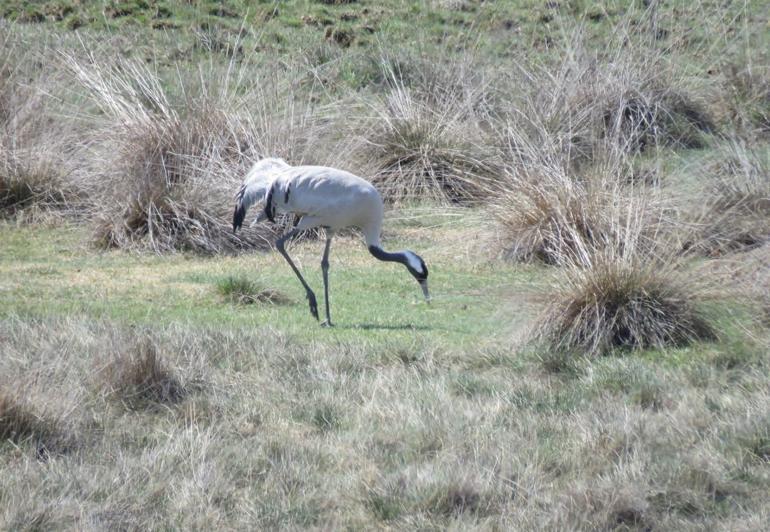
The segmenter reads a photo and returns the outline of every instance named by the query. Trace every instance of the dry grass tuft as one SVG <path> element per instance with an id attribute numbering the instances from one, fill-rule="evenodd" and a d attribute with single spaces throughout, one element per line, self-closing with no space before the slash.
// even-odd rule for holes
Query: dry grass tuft
<path id="1" fill-rule="evenodd" d="M 564 266 L 552 300 L 536 325 L 535 338 L 556 352 L 580 352 L 589 355 L 604 354 L 617 347 L 634 349 L 657 348 L 686 345 L 694 341 L 715 339 L 716 333 L 698 310 L 699 292 L 694 283 L 689 281 L 680 269 L 681 263 L 671 249 L 677 249 L 662 242 L 649 242 L 645 207 L 631 205 L 624 214 L 616 214 L 612 231 L 607 238 L 588 242 L 573 229 L 569 238 L 577 244 L 575 251 L 568 251 L 560 261 Z"/>
<path id="2" fill-rule="evenodd" d="M 14 32 L 0 27 L 0 216 L 11 216 L 32 206 L 44 209 L 57 209 L 72 208 L 81 202 L 83 194 L 74 177 L 76 173 L 70 158 L 78 146 L 70 125 L 61 119 L 54 120 L 52 116 L 59 110 L 52 108 L 58 102 L 49 93 L 60 91 L 62 84 L 60 72 L 52 64 L 49 50 L 31 51 L 19 42 Z"/>
<path id="3" fill-rule="evenodd" d="M 66 448 L 66 440 L 56 420 L 39 414 L 28 404 L 7 390 L 0 390 L 0 442 L 10 441 L 17 445 L 32 443 L 36 450 L 36 454 L 39 459 L 46 459 L 50 453 L 63 452 Z"/>
<path id="4" fill-rule="evenodd" d="M 42 207 L 53 207 L 66 205 L 68 195 L 66 191 L 67 185 L 63 182 L 60 170 L 52 161 L 31 160 L 17 151 L 0 148 L 0 212 L 4 215 L 13 215 L 22 210 L 34 205 Z"/>
<path id="5" fill-rule="evenodd" d="M 391 71 L 387 74 L 389 87 L 385 96 L 376 103 L 368 106 L 374 118 L 365 121 L 366 130 L 361 134 L 362 141 L 353 157 L 359 158 L 358 167 L 371 168 L 373 182 L 381 189 L 386 199 L 395 202 L 411 199 L 430 199 L 446 202 L 473 202 L 484 198 L 490 185 L 496 178 L 494 165 L 481 141 L 484 135 L 476 123 L 477 118 L 471 102 L 475 98 L 465 93 L 474 89 L 462 86 L 452 90 L 425 82 L 416 88 L 407 87 L 398 73 Z"/>
<path id="6" fill-rule="evenodd" d="M 609 230 L 605 213 L 613 198 L 602 184 L 591 180 L 581 181 L 568 175 L 566 171 L 558 166 L 536 165 L 523 165 L 519 174 L 511 177 L 505 189 L 496 198 L 492 206 L 492 211 L 498 223 L 501 235 L 502 255 L 508 259 L 520 261 L 538 260 L 548 264 L 558 264 L 567 256 L 575 253 L 582 242 L 593 242 L 606 236 Z"/>
<path id="7" fill-rule="evenodd" d="M 761 246 L 770 240 L 770 152 L 755 148 L 734 139 L 729 146 L 723 160 L 717 167 L 717 179 L 706 201 L 699 232 L 695 237 L 695 243 L 690 245 L 690 249 L 712 256 L 717 256 L 734 251 L 743 251 Z"/>
<path id="8" fill-rule="evenodd" d="M 227 252 L 247 247 L 266 247 L 273 235 L 271 231 L 263 227 L 233 235 L 228 218 L 233 194 L 253 155 L 250 151 L 257 143 L 246 121 L 240 117 L 233 87 L 212 71 L 191 80 L 178 79 L 175 86 L 168 87 L 168 82 L 144 64 L 127 60 L 117 60 L 116 64 L 108 66 L 92 57 L 86 63 L 69 56 L 68 65 L 104 113 L 98 150 L 103 160 L 94 169 L 93 184 L 97 242 L 106 247 L 147 248 L 157 252 L 188 250 L 205 253 Z"/>
<path id="9" fill-rule="evenodd" d="M 116 355 L 101 372 L 105 391 L 109 397 L 121 403 L 131 410 L 137 410 L 155 407 L 160 404 L 173 404 L 181 401 L 187 396 L 188 391 L 164 362 L 155 343 L 148 337 L 139 340 L 130 353 Z"/>
<path id="10" fill-rule="evenodd" d="M 499 145 L 515 152 L 537 146 L 536 159 L 527 162 L 557 161 L 566 168 L 575 169 L 596 163 L 612 153 L 638 154 L 662 146 L 681 148 L 696 148 L 705 146 L 705 134 L 713 132 L 716 127 L 700 98 L 692 95 L 695 91 L 667 53 L 650 46 L 626 27 L 613 37 L 617 44 L 597 52 L 587 47 L 580 29 L 573 34 L 556 64 L 523 66 L 507 74 L 504 84 L 507 93 L 512 85 L 518 88 L 505 113 L 505 127 L 498 127 Z"/>

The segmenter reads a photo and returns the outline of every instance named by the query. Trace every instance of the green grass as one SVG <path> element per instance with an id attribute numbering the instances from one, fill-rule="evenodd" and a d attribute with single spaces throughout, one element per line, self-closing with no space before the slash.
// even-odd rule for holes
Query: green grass
<path id="1" fill-rule="evenodd" d="M 331 256 L 330 281 L 332 315 L 337 326 L 322 334 L 309 312 L 302 287 L 282 257 L 276 253 L 243 255 L 239 257 L 199 258 L 182 254 L 163 256 L 133 254 L 117 251 L 98 253 L 88 249 L 86 233 L 76 225 L 57 230 L 22 229 L 6 224 L 0 227 L 0 238 L 4 243 L 0 268 L 5 304 L 0 311 L 1 316 L 23 315 L 46 316 L 81 314 L 137 324 L 186 322 L 190 324 L 244 327 L 254 324 L 269 324 L 297 337 L 348 340 L 362 336 L 377 341 L 414 337 L 460 347 L 482 343 L 511 331 L 498 329 L 502 304 L 522 289 L 534 273 L 529 268 L 474 264 L 466 259 L 456 261 L 425 238 L 389 240 L 386 245 L 396 250 L 407 246 L 420 251 L 430 266 L 433 302 L 426 304 L 416 283 L 401 267 L 374 261 L 357 237 L 334 239 Z M 262 289 L 276 290 L 293 301 L 289 305 L 230 305 L 219 292 L 237 289 L 223 285 L 230 278 L 242 283 L 259 283 Z M 301 265 L 319 300 L 320 309 L 323 295 L 320 266 L 323 242 L 311 241 L 292 246 L 290 253 Z M 451 232 L 455 225 L 442 230 Z"/>
<path id="2" fill-rule="evenodd" d="M 162 0 L 139 0 L 94 2 L 1 0 L 0 19 L 61 30 L 77 30 L 86 35 L 132 35 L 122 53 L 142 56 L 162 64 L 182 58 L 197 59 L 217 56 L 242 58 L 252 52 L 273 58 L 276 54 L 295 57 L 317 49 L 317 56 L 336 64 L 341 52 L 348 53 L 340 78 L 349 86 L 363 87 L 381 74 L 353 56 L 359 52 L 379 56 L 388 43 L 396 42 L 423 55 L 450 56 L 472 50 L 478 57 L 504 59 L 538 55 L 546 56 L 560 49 L 557 43 L 574 39 L 569 28 L 579 23 L 590 45 L 603 43 L 625 23 L 646 34 L 651 14 L 636 2 L 617 0 L 599 3 L 571 2 L 546 3 L 530 0 L 507 2 L 481 2 L 474 0 L 423 2 L 361 0 L 337 5 L 311 0 L 248 2 L 243 0 L 179 2 Z M 743 3 L 692 2 L 666 2 L 659 5 L 658 21 L 659 37 L 655 46 L 688 50 L 701 57 L 718 45 L 724 53 L 724 36 L 744 35 L 753 51 L 767 49 L 768 38 L 760 0 Z M 729 50 L 730 56 L 740 58 L 747 48 Z M 345 34 L 345 39 L 335 39 L 336 34 Z"/>

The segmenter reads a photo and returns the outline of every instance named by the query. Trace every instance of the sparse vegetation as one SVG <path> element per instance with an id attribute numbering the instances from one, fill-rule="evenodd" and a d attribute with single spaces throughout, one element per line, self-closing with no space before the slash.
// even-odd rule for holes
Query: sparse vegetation
<path id="1" fill-rule="evenodd" d="M 256 3 L 241 1 L 24 2 L 0 1 L 0 485 L 0 529 L 475 529 L 762 530 L 770 528 L 770 380 L 770 259 L 767 110 L 767 23 L 762 3 L 619 2 L 353 1 Z M 294 274 L 269 247 L 283 228 L 263 224 L 232 235 L 232 196 L 252 162 L 265 156 L 342 168 L 376 182 L 387 202 L 387 249 L 418 248 L 429 266 L 433 301 L 427 306 L 400 269 L 373 262 L 355 232 L 335 235 L 330 274 L 337 327 L 320 329 L 310 318 Z M 314 289 L 321 286 L 320 241 L 295 238 L 291 255 Z"/>
<path id="2" fill-rule="evenodd" d="M 291 300 L 279 291 L 274 289 L 264 287 L 245 276 L 228 276 L 217 281 L 216 288 L 220 295 L 231 302 L 239 304 L 265 303 L 274 304 L 288 304 Z"/>

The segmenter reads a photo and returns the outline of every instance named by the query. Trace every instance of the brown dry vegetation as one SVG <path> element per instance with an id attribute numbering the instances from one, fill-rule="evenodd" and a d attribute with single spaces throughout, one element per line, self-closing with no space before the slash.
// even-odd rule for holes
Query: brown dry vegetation
<path id="1" fill-rule="evenodd" d="M 108 397 L 121 403 L 130 409 L 136 409 L 155 405 L 174 404 L 184 399 L 186 392 L 185 388 L 167 367 L 152 339 L 147 337 L 137 339 L 135 346 L 127 346 L 131 351 L 127 353 L 119 353 L 100 370 L 100 378 L 104 380 L 104 392 Z"/>
<path id="2" fill-rule="evenodd" d="M 83 191 L 79 181 L 81 173 L 72 160 L 80 147 L 71 131 L 72 122 L 53 119 L 59 108 L 57 101 L 50 96 L 50 92 L 62 91 L 65 83 L 60 70 L 51 65 L 52 55 L 50 51 L 42 57 L 36 57 L 14 33 L 0 30 L 0 216 L 11 216 L 26 208 L 43 209 L 71 207 L 81 203 Z"/>
<path id="3" fill-rule="evenodd" d="M 254 134 L 240 116 L 235 97 L 217 72 L 201 73 L 200 77 L 180 81 L 177 87 L 167 89 L 158 75 L 145 65 L 124 60 L 108 66 L 97 62 L 92 54 L 86 61 L 68 57 L 69 69 L 87 89 L 102 113 L 98 143 L 93 149 L 99 159 L 90 183 L 96 223 L 96 240 L 103 245 L 129 248 L 137 245 L 157 251 L 188 250 L 211 253 L 267 244 L 271 231 L 246 231 L 239 236 L 232 234 L 225 214 L 233 190 L 248 163 L 247 156 L 254 153 Z"/>
<path id="4" fill-rule="evenodd" d="M 564 224 L 565 240 L 572 245 L 560 249 L 559 260 L 563 273 L 558 279 L 551 301 L 536 326 L 535 339 L 544 342 L 551 351 L 593 355 L 610 353 L 614 348 L 646 349 L 685 346 L 699 340 L 715 340 L 717 334 L 702 313 L 703 296 L 710 279 L 690 279 L 678 248 L 665 240 L 665 235 L 650 234 L 651 216 L 645 211 L 651 207 L 643 204 L 622 204 L 609 207 L 604 214 L 608 229 L 602 234 L 587 234 L 579 227 L 575 230 L 571 224 Z M 648 241 L 652 235 L 659 240 Z"/>
<path id="5" fill-rule="evenodd" d="M 14 528 L 42 520 L 50 527 L 154 526 L 205 527 L 415 527 L 435 525 L 462 527 L 614 527 L 675 528 L 718 525 L 730 528 L 753 528 L 767 522 L 768 415 L 767 356 L 756 346 L 731 354 L 731 369 L 726 374 L 724 353 L 707 352 L 680 366 L 660 365 L 646 358 L 612 357 L 574 365 L 572 373 L 555 376 L 543 372 L 536 358 L 518 357 L 504 350 L 479 354 L 407 343 L 376 348 L 355 341 L 336 346 L 297 341 L 265 328 L 224 332 L 176 325 L 135 331 L 105 322 L 62 320 L 34 323 L 9 318 L 0 323 L 7 354 L 0 366 L 5 379 L 25 381 L 25 412 L 53 410 L 48 416 L 74 431 L 76 442 L 65 457 L 42 463 L 34 445 L 3 443 L 2 521 Z M 41 434 L 37 419 L 27 412 L 14 418 L 28 433 Z"/>
<path id="6" fill-rule="evenodd" d="M 699 229 L 692 244 L 696 250 L 712 256 L 759 247 L 770 241 L 770 152 L 762 152 L 763 148 L 748 145 L 734 138 L 724 151 L 723 158 L 716 163 L 714 168 L 715 180 L 707 196 L 701 219 L 696 221 Z"/>

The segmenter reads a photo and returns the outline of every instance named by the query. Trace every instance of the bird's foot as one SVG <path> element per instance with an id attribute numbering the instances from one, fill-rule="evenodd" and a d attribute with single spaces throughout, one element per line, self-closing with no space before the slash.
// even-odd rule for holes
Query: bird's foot
<path id="1" fill-rule="evenodd" d="M 326 320 L 320 324 L 322 326 L 320 327 L 325 327 L 330 328 L 334 326 L 332 322 L 328 319 Z"/>
<path id="2" fill-rule="evenodd" d="M 316 320 L 319 320 L 319 316 L 317 307 L 317 303 L 315 295 L 312 291 L 307 291 L 307 298 L 309 303 L 310 311 L 313 316 Z"/>

